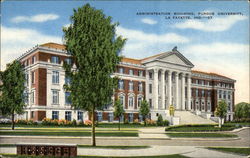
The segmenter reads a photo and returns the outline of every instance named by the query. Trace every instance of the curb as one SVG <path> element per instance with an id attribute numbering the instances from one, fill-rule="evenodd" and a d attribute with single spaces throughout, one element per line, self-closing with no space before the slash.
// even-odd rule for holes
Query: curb
<path id="1" fill-rule="evenodd" d="M 175 140 L 182 140 L 197 141 L 225 141 L 240 140 L 241 138 L 240 137 L 234 138 L 183 138 L 185 137 L 181 138 L 173 138 L 173 137 L 170 139 Z"/>
<path id="2" fill-rule="evenodd" d="M 77 139 L 76 138 L 86 139 L 90 139 L 93 137 L 84 137 L 74 136 L 76 137 L 72 136 L 16 136 L 6 135 L 4 136 L 0 136 L 0 138 L 28 138 L 41 139 L 45 138 L 54 139 L 73 139 L 71 138 L 75 139 L 73 138 Z M 132 139 L 139 139 L 139 137 L 95 137 L 98 139 L 119 139 L 117 140 L 122 139 L 122 140 L 125 139 L 127 140 Z"/>

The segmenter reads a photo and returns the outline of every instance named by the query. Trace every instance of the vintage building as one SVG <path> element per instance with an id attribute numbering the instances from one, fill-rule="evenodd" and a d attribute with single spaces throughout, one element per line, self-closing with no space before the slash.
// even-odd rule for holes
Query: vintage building
<path id="1" fill-rule="evenodd" d="M 234 94 L 234 86 L 235 80 L 229 78 L 218 74 L 191 70 L 195 66 L 175 48 L 172 51 L 166 52 L 142 59 L 123 58 L 118 66 L 116 71 L 113 75 L 119 77 L 118 89 L 116 89 L 113 99 L 119 98 L 123 104 L 124 108 L 126 112 L 124 118 L 131 122 L 136 119 L 141 120 L 141 117 L 138 112 L 142 100 L 146 99 L 149 103 L 151 110 L 150 117 L 155 120 L 160 113 L 164 119 L 169 119 L 169 105 L 173 105 L 177 111 L 185 111 L 188 113 L 193 113 L 204 118 L 210 119 L 213 114 L 219 100 L 224 99 L 228 105 L 228 114 L 226 119 L 233 120 Z M 69 83 L 69 79 L 66 78 L 63 67 L 63 62 L 71 62 L 64 46 L 56 43 L 48 43 L 36 46 L 18 58 L 25 67 L 26 79 L 26 94 L 28 99 L 26 101 L 27 106 L 25 110 L 26 113 L 19 117 L 40 121 L 44 118 L 74 120 L 85 120 L 89 118 L 87 112 L 71 108 L 68 98 L 70 93 L 63 90 L 63 85 Z M 108 106 L 102 111 L 98 111 L 96 116 L 99 121 L 106 121 L 111 122 L 115 120 L 112 106 Z"/>

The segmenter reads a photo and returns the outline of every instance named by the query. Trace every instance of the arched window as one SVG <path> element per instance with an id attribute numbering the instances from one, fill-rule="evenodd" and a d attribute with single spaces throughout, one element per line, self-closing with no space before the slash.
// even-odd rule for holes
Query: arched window
<path id="1" fill-rule="evenodd" d="M 131 108 L 129 109 L 134 108 L 134 94 L 129 94 L 128 97 L 128 108 Z"/>

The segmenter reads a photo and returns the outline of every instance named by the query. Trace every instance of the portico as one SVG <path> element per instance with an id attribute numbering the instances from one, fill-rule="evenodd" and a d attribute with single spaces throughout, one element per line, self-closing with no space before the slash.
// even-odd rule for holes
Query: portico
<path id="1" fill-rule="evenodd" d="M 168 110 L 170 105 L 174 106 L 176 110 L 191 110 L 191 69 L 194 65 L 189 61 L 180 53 L 176 50 L 173 49 L 171 52 L 167 52 L 155 57 L 143 61 L 147 68 L 146 71 L 146 99 L 150 104 L 151 109 L 156 112 L 163 112 L 168 115 Z"/>

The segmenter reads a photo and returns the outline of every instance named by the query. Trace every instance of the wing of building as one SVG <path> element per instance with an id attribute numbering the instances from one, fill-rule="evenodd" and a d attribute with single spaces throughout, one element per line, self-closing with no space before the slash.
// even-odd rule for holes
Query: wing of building
<path id="1" fill-rule="evenodd" d="M 192 70 L 194 65 L 175 48 L 173 50 L 142 59 L 133 59 L 124 57 L 118 66 L 114 75 L 119 77 L 118 89 L 115 90 L 114 99 L 119 98 L 123 104 L 125 111 L 124 119 L 132 122 L 136 119 L 141 120 L 142 119 L 138 112 L 142 100 L 146 99 L 149 103 L 151 111 L 149 117 L 155 121 L 160 113 L 164 119 L 169 119 L 169 105 L 174 105 L 176 110 L 197 115 L 209 119 L 214 116 L 215 109 L 219 100 L 224 99 L 228 105 L 228 109 L 227 120 L 233 120 L 234 94 L 234 86 L 235 80 L 229 78 L 215 73 L 210 73 Z M 46 43 L 41 45 L 36 46 L 18 58 L 25 67 L 26 79 L 26 92 L 27 96 L 25 114 L 19 116 L 19 118 L 28 119 L 32 119 L 36 121 L 40 121 L 44 118 L 73 120 L 74 119 L 78 121 L 89 119 L 88 113 L 84 111 L 76 109 L 72 109 L 70 101 L 68 99 L 70 93 L 64 91 L 63 85 L 69 82 L 65 75 L 63 67 L 63 62 L 70 62 L 69 56 L 66 51 L 64 45 L 53 43 Z M 111 122 L 118 120 L 113 115 L 113 106 L 109 105 L 102 111 L 97 112 L 97 117 L 98 121 Z"/>

